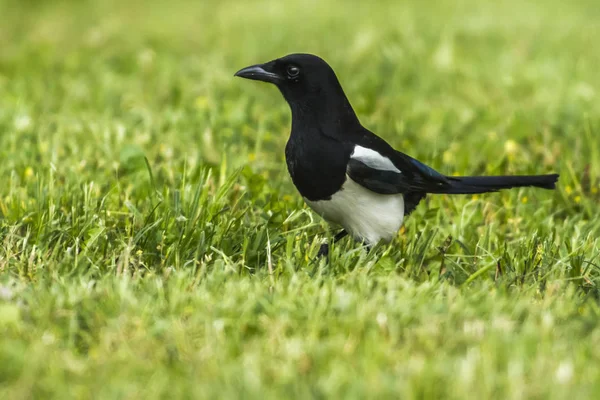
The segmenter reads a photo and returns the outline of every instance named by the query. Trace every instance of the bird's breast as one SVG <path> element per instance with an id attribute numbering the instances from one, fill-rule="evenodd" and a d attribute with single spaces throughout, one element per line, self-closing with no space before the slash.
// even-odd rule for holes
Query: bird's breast
<path id="1" fill-rule="evenodd" d="M 304 138 L 298 141 L 292 136 L 288 142 L 285 153 L 288 170 L 294 184 L 303 197 L 314 200 L 328 199 L 341 188 L 346 179 L 346 167 L 349 155 L 345 148 L 337 143 L 332 143 L 326 140 L 308 140 Z"/>

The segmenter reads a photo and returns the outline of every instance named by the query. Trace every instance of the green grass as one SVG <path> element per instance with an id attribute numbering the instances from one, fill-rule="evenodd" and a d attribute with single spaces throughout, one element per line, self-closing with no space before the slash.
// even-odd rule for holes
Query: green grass
<path id="1" fill-rule="evenodd" d="M 595 1 L 382 1 L 368 6 L 358 2 L 276 1 L 243 2 L 225 1 L 0 1 L 0 398 L 325 398 L 596 398 L 600 396 L 600 222 L 598 218 L 600 195 L 600 9 Z M 311 52 L 323 56 L 334 67 L 362 122 L 396 147 L 447 174 L 562 173 L 557 191 L 522 189 L 475 197 L 429 196 L 410 217 L 394 242 L 368 253 L 347 238 L 333 247 L 329 263 L 313 260 L 320 242 L 332 234 L 305 206 L 288 178 L 283 153 L 290 122 L 288 107 L 274 88 L 232 77 L 236 69 L 294 52 Z"/>

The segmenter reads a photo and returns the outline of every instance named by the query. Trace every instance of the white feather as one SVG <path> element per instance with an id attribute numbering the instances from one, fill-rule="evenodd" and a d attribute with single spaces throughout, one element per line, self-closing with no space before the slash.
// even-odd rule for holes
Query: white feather
<path id="1" fill-rule="evenodd" d="M 374 150 L 356 145 L 350 158 L 357 160 L 374 169 L 390 171 L 401 173 L 401 172 L 392 162 L 389 158 L 382 155 Z"/>
<path id="2" fill-rule="evenodd" d="M 384 195 L 373 192 L 360 185 L 347 176 L 346 180 L 341 190 L 336 193 L 328 200 L 311 201 L 305 198 L 306 203 L 327 221 L 341 225 L 344 229 L 356 239 L 372 246 L 381 240 L 388 242 L 392 240 L 402 225 L 404 214 L 404 200 L 401 194 Z"/>

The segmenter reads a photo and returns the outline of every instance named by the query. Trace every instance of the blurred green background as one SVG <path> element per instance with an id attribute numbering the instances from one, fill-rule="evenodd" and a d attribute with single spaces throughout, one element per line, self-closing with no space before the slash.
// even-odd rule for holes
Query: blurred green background
<path id="1" fill-rule="evenodd" d="M 0 398 L 237 398 L 241 397 L 566 398 L 593 398 L 600 393 L 599 269 L 600 79 L 600 9 L 596 0 L 558 1 L 287 1 L 0 1 Z M 432 196 L 420 205 L 393 243 L 367 254 L 349 239 L 334 247 L 329 263 L 312 260 L 321 241 L 330 236 L 325 225 L 306 208 L 289 179 L 282 153 L 290 130 L 289 109 L 275 88 L 232 77 L 239 68 L 295 52 L 318 53 L 332 65 L 363 124 L 401 150 L 447 174 L 522 174 L 560 172 L 559 188 L 553 192 L 523 189 L 482 196 Z"/>

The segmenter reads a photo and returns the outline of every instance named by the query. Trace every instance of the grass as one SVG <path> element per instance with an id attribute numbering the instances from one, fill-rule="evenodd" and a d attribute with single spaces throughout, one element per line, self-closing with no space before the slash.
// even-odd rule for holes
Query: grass
<path id="1" fill-rule="evenodd" d="M 594 398 L 600 395 L 599 259 L 600 133 L 599 13 L 596 1 L 402 2 L 385 1 L 370 5 L 346 2 L 123 1 L 0 1 L 0 235 L 0 398 L 365 398 Z M 333 247 L 329 264 L 313 260 L 320 242 L 332 234 L 305 206 L 288 178 L 283 155 L 290 119 L 287 106 L 273 87 L 232 78 L 238 68 L 298 51 L 317 53 L 332 63 L 363 123 L 396 147 L 448 174 L 562 173 L 557 191 L 524 189 L 473 197 L 431 196 L 417 208 L 393 243 L 368 254 L 347 238 Z"/>

